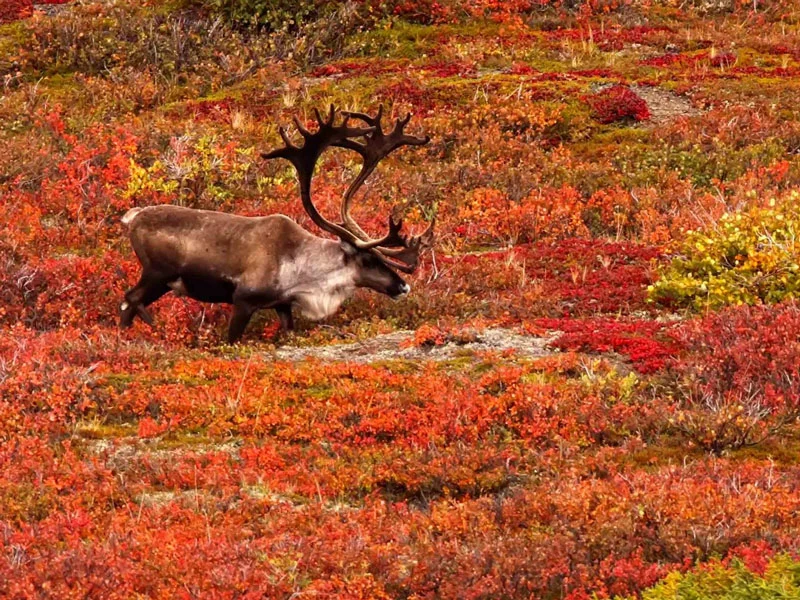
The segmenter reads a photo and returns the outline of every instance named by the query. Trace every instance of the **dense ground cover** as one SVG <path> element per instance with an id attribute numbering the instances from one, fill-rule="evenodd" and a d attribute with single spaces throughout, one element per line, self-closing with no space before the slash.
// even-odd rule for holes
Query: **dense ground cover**
<path id="1" fill-rule="evenodd" d="M 721 588 L 784 590 L 798 585 L 796 555 L 800 533 L 800 311 L 797 306 L 797 191 L 800 186 L 800 7 L 787 2 L 694 4 L 474 2 L 303 2 L 303 19 L 287 19 L 283 3 L 83 1 L 0 17 L 0 138 L 0 506 L 0 597 L 182 597 L 513 598 L 708 597 Z M 117 306 L 138 271 L 119 219 L 129 207 L 168 203 L 255 215 L 282 211 L 313 230 L 301 207 L 290 167 L 260 161 L 260 152 L 278 144 L 277 126 L 332 102 L 347 109 L 415 112 L 415 131 L 432 135 L 428 147 L 392 156 L 373 178 L 357 219 L 379 232 L 390 207 L 398 203 L 413 227 L 437 215 L 438 244 L 413 279 L 413 294 L 397 303 L 364 291 L 324 324 L 298 320 L 298 332 L 279 338 L 274 314 L 259 315 L 240 346 L 221 345 L 228 310 L 168 296 L 153 307 L 158 326 L 117 330 Z M 398 347 L 418 352 L 351 362 L 314 358 L 315 350 L 409 329 Z M 356 162 L 335 152 L 318 173 L 315 192 L 326 212 L 334 209 Z M 548 340 L 548 352 L 472 351 L 468 343 L 500 329 Z M 277 344 L 308 348 L 308 360 L 278 359 Z M 455 345 L 445 360 L 434 360 L 431 347 Z"/>

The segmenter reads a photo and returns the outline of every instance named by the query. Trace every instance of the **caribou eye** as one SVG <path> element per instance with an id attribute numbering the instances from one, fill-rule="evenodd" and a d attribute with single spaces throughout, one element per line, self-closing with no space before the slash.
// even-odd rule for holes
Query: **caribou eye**
<path id="1" fill-rule="evenodd" d="M 367 268 L 374 268 L 378 266 L 378 262 L 372 253 L 363 253 L 362 261 L 362 265 Z"/>

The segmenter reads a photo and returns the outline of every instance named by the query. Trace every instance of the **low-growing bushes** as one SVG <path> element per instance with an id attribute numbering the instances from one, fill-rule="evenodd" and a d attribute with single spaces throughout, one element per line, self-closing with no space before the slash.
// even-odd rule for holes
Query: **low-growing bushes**
<path id="1" fill-rule="evenodd" d="M 326 1 L 304 0 L 298 13 L 278 12 L 278 25 L 256 27 L 201 6 L 202 0 L 84 0 L 0 28 L 0 224 L 0 432 L 0 597 L 292 597 L 601 599 L 640 593 L 671 573 L 686 572 L 715 557 L 740 557 L 751 573 L 762 574 L 774 552 L 798 550 L 800 526 L 798 383 L 800 311 L 789 303 L 737 308 L 683 322 L 645 295 L 668 242 L 725 214 L 781 197 L 800 184 L 800 117 L 791 85 L 800 46 L 787 34 L 753 35 L 731 20 L 695 20 L 670 8 L 647 9 L 650 25 L 637 25 L 643 4 L 607 0 L 531 3 L 527 0 L 356 0 L 327 13 Z M 120 218 L 130 207 L 170 203 L 247 215 L 285 214 L 318 233 L 303 210 L 291 164 L 262 163 L 258 157 L 281 140 L 276 127 L 296 117 L 313 127 L 313 108 L 330 104 L 371 113 L 383 101 L 388 121 L 414 111 L 413 133 L 432 137 L 420 152 L 396 153 L 371 178 L 353 210 L 368 233 L 386 231 L 386 215 L 397 204 L 412 232 L 436 214 L 438 243 L 409 281 L 415 292 L 396 302 L 364 289 L 323 324 L 298 317 L 295 332 L 278 334 L 273 311 L 261 310 L 243 345 L 220 345 L 231 310 L 169 295 L 150 307 L 157 327 L 117 328 L 119 302 L 140 273 Z M 583 97 L 590 90 L 615 90 L 609 83 L 650 85 L 658 124 L 602 123 Z M 321 163 L 312 191 L 322 213 L 335 218 L 359 158 L 342 150 Z M 219 0 L 218 5 L 282 9 L 285 0 Z M 755 251 L 767 256 L 762 215 L 751 222 Z M 763 258 L 751 275 L 787 288 Z M 724 55 L 709 52 L 736 38 L 736 66 Z M 788 211 L 780 204 L 770 222 L 785 229 Z M 792 237 L 787 228 L 779 257 L 789 259 Z M 730 286 L 750 285 L 733 264 Z M 682 253 L 687 261 L 699 254 L 696 237 Z M 608 6 L 601 23 L 588 15 Z"/>
<path id="2" fill-rule="evenodd" d="M 0 23 L 11 21 L 29 16 L 32 11 L 32 0 L 4 0 L 2 5 L 0 5 Z"/>
<path id="3" fill-rule="evenodd" d="M 679 334 L 689 353 L 676 363 L 682 388 L 682 400 L 674 419 L 675 425 L 700 447 L 715 452 L 755 444 L 781 431 L 800 417 L 800 311 L 794 302 L 774 307 L 741 307 L 729 309 L 684 326 Z"/>
<path id="4" fill-rule="evenodd" d="M 778 600 L 800 596 L 800 560 L 785 553 L 773 558 L 762 573 L 754 572 L 739 560 L 732 561 L 727 565 L 722 562 L 715 562 L 688 573 L 672 573 L 654 587 L 643 592 L 641 596 L 642 600 L 743 600 L 756 597 L 760 600 Z"/>
<path id="5" fill-rule="evenodd" d="M 585 98 L 600 123 L 607 124 L 622 121 L 642 121 L 650 118 L 650 113 L 647 103 L 627 86 L 621 85 L 614 85 Z"/>
<path id="6" fill-rule="evenodd" d="M 318 18 L 331 9 L 334 3 L 328 0 L 203 0 L 203 5 L 213 12 L 221 14 L 231 21 L 240 25 L 248 26 L 263 27 L 271 31 L 294 29 L 306 22 Z"/>
<path id="7" fill-rule="evenodd" d="M 791 192 L 787 198 L 775 206 L 724 215 L 716 224 L 706 230 L 690 232 L 678 246 L 678 254 L 663 271 L 659 280 L 648 288 L 650 299 L 673 306 L 688 306 L 699 310 L 720 308 L 727 305 L 768 303 L 795 298 L 800 290 L 800 243 L 797 236 L 800 231 L 799 193 Z"/>

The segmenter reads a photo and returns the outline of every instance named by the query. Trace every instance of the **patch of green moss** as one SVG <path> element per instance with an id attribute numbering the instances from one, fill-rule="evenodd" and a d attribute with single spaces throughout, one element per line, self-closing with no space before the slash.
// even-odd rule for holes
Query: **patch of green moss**
<path id="1" fill-rule="evenodd" d="M 43 95 L 47 97 L 51 102 L 65 103 L 69 102 L 70 104 L 79 103 L 79 108 L 85 108 L 80 103 L 81 97 L 80 90 L 83 86 L 76 78 L 74 73 L 60 73 L 42 79 L 39 84 L 39 89 Z"/>
<path id="2" fill-rule="evenodd" d="M 214 445 L 226 444 L 235 440 L 227 439 L 222 442 L 207 436 L 205 427 L 196 429 L 192 429 L 170 430 L 166 435 L 159 439 L 154 449 L 159 450 L 170 450 L 200 446 L 210 446 L 209 450 L 213 451 Z"/>
<path id="3" fill-rule="evenodd" d="M 439 364 L 439 368 L 449 372 L 460 372 L 472 370 L 475 364 L 475 357 L 473 351 L 465 350 L 467 351 L 458 351 L 456 357 L 443 361 Z M 461 352 L 465 353 L 458 355 Z"/>
<path id="4" fill-rule="evenodd" d="M 391 21 L 390 27 L 378 28 L 351 36 L 347 45 L 347 54 L 357 56 L 380 56 L 386 58 L 417 58 L 435 55 L 441 45 L 456 37 L 478 43 L 487 39 L 492 39 L 499 27 L 498 23 L 478 21 L 472 21 L 462 24 L 432 26 L 408 23 L 401 20 Z"/>
<path id="5" fill-rule="evenodd" d="M 325 384 L 317 384 L 308 387 L 304 389 L 304 393 L 307 397 L 315 399 L 327 399 L 333 394 L 334 390 L 332 386 Z"/>
<path id="6" fill-rule="evenodd" d="M 638 127 L 616 127 L 596 132 L 590 143 L 614 145 L 633 144 L 645 144 L 649 142 L 652 136 L 652 131 Z"/>
<path id="7" fill-rule="evenodd" d="M 135 378 L 132 374 L 126 373 L 110 373 L 112 374 L 105 375 L 101 381 L 101 385 L 109 386 L 118 391 L 122 391 L 127 388 L 129 384 L 135 380 Z"/>
<path id="8" fill-rule="evenodd" d="M 348 45 L 349 52 L 362 56 L 381 56 L 387 58 L 416 58 L 430 51 L 435 47 L 438 28 L 421 25 L 410 24 L 399 21 L 389 28 L 376 29 L 353 36 Z"/>
<path id="9" fill-rule="evenodd" d="M 361 76 L 334 80 L 324 80 L 309 86 L 307 98 L 302 99 L 298 107 L 308 110 L 314 107 L 327 106 L 331 104 L 338 106 L 368 106 L 374 103 L 374 99 L 380 89 L 386 85 L 386 78 L 371 76 Z"/>
<path id="10" fill-rule="evenodd" d="M 30 37 L 30 32 L 26 25 L 21 21 L 17 21 L 0 25 L 0 73 L 5 68 L 10 67 L 11 61 L 19 52 L 23 48 L 28 44 Z"/>
<path id="11" fill-rule="evenodd" d="M 96 421 L 88 421 L 86 422 L 80 422 L 75 425 L 75 434 L 84 439 L 97 440 L 116 439 L 135 436 L 137 432 L 137 426 L 133 423 L 111 423 Z"/>
<path id="12" fill-rule="evenodd" d="M 241 360 L 249 358 L 252 355 L 257 352 L 263 351 L 264 348 L 257 348 L 252 343 L 244 344 L 238 344 L 232 345 L 225 343 L 221 343 L 220 345 L 214 348 L 213 354 L 217 356 L 231 360 Z M 257 330 L 257 326 L 253 324 L 253 330 Z M 202 355 L 201 355 L 196 358 L 202 358 Z M 257 312 L 255 316 L 259 316 Z"/>
<path id="13" fill-rule="evenodd" d="M 688 460 L 696 460 L 701 459 L 707 455 L 701 448 L 688 446 L 683 438 L 677 437 L 665 437 L 655 443 L 651 444 L 639 450 L 630 452 L 621 458 L 622 462 L 634 468 L 651 469 L 658 469 L 667 465 L 682 464 Z"/>
<path id="14" fill-rule="evenodd" d="M 545 372 L 531 372 L 523 375 L 520 379 L 521 383 L 532 385 L 543 385 L 548 383 L 554 378 Z"/>
<path id="15" fill-rule="evenodd" d="M 585 103 L 573 98 L 568 98 L 564 104 L 558 119 L 556 123 L 547 128 L 545 134 L 549 137 L 555 137 L 567 142 L 577 142 L 588 139 L 596 129 L 597 126 L 592 118 L 589 107 Z"/>
<path id="16" fill-rule="evenodd" d="M 388 360 L 384 360 L 372 362 L 371 361 L 370 366 L 375 368 L 384 369 L 394 374 L 412 374 L 418 372 L 420 369 L 420 365 L 417 361 L 398 359 L 390 359 Z"/>
<path id="17" fill-rule="evenodd" d="M 184 386 L 191 387 L 197 387 L 213 385 L 217 378 L 218 377 L 202 377 L 186 375 L 182 375 L 169 382 L 172 383 L 179 383 Z"/>
<path id="18" fill-rule="evenodd" d="M 591 131 L 590 137 L 574 144 L 569 147 L 576 157 L 584 161 L 597 161 L 610 158 L 616 152 L 622 153 L 629 152 L 646 152 L 649 147 L 648 142 L 653 134 L 650 130 L 640 127 L 618 127 L 611 125 L 597 125 Z"/>
<path id="19" fill-rule="evenodd" d="M 497 364 L 493 362 L 484 361 L 476 364 L 472 369 L 472 373 L 478 375 L 486 373 L 496 369 Z"/>
<path id="20" fill-rule="evenodd" d="M 76 80 L 75 73 L 62 73 L 50 76 L 43 79 L 40 84 L 40 89 L 56 94 L 74 91 L 81 84 Z"/>
<path id="21" fill-rule="evenodd" d="M 735 460 L 770 460 L 781 466 L 793 466 L 800 463 L 800 427 L 781 433 L 780 437 L 770 438 L 754 446 L 740 448 L 729 452 L 725 455 Z"/>

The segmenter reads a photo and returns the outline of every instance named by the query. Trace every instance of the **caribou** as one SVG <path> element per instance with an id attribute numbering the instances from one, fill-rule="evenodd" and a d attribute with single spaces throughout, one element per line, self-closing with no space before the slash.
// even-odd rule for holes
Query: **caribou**
<path id="1" fill-rule="evenodd" d="M 332 105 L 326 119 L 315 109 L 316 131 L 312 133 L 296 116 L 293 122 L 303 141 L 300 147 L 293 142 L 284 126 L 278 129 L 284 145 L 261 155 L 266 160 L 280 158 L 288 160 L 296 170 L 302 204 L 311 221 L 337 240 L 316 236 L 283 214 L 253 217 L 168 205 L 131 208 L 122 218 L 142 271 L 138 283 L 126 292 L 120 307 L 120 327 L 130 327 L 136 315 L 152 327 L 153 321 L 147 307 L 170 291 L 202 302 L 232 304 L 233 312 L 228 329 L 228 343 L 238 342 L 255 311 L 270 308 L 277 312 L 282 330 L 293 330 L 292 309 L 296 307 L 305 317 L 316 321 L 332 315 L 357 288 L 367 288 L 394 298 L 410 293 L 410 286 L 397 272 L 408 274 L 415 272 L 421 254 L 432 246 L 434 238 L 434 219 L 421 234 L 409 237 L 402 234 L 403 222 L 390 213 L 386 235 L 376 239 L 369 236 L 350 214 L 353 197 L 382 159 L 403 146 L 421 146 L 431 141 L 428 136 L 419 137 L 404 133 L 411 116 L 396 120 L 394 128 L 387 133 L 382 128 L 382 105 L 374 116 L 356 112 L 338 111 Z M 312 200 L 311 183 L 317 162 L 325 150 L 332 147 L 350 149 L 362 157 L 361 169 L 345 191 L 341 203 L 341 223 L 322 217 Z M 351 125 L 351 118 L 360 122 L 359 126 Z M 344 118 L 337 124 L 338 114 Z"/>

